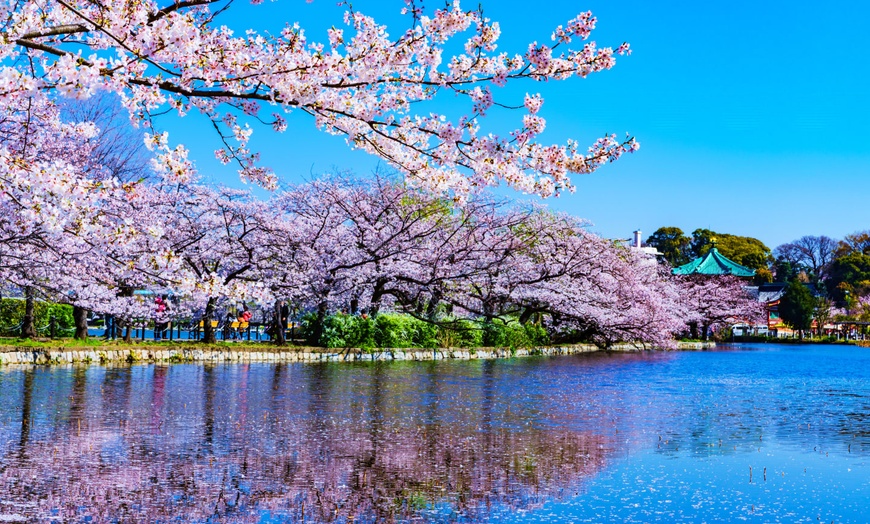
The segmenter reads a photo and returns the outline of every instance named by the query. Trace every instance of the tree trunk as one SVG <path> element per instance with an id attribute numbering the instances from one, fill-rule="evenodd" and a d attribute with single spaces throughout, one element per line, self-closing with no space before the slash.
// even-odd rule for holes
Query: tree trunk
<path id="1" fill-rule="evenodd" d="M 441 293 L 438 291 L 434 291 L 427 305 L 426 312 L 426 317 L 430 322 L 434 322 L 436 320 L 441 299 Z"/>
<path id="2" fill-rule="evenodd" d="M 321 337 L 323 332 L 323 326 L 328 309 L 327 310 L 328 303 L 324 301 L 318 304 L 317 313 L 317 320 L 311 335 L 313 339 L 311 342 L 316 345 L 320 344 Z"/>
<path id="3" fill-rule="evenodd" d="M 123 338 L 124 342 L 129 344 L 132 343 L 132 328 L 131 323 L 132 323 L 129 319 L 125 319 L 122 325 L 124 329 L 124 334 Z"/>
<path id="4" fill-rule="evenodd" d="M 286 345 L 285 332 L 286 324 L 282 321 L 281 308 L 281 300 L 276 300 L 275 303 L 273 317 L 273 322 L 274 344 L 277 346 L 282 346 Z"/>
<path id="5" fill-rule="evenodd" d="M 378 280 L 375 285 L 373 289 L 373 293 L 369 302 L 369 315 L 373 318 L 377 316 L 379 312 L 381 306 L 381 302 L 383 295 L 384 285 L 384 281 Z"/>
<path id="6" fill-rule="evenodd" d="M 207 302 L 206 308 L 202 319 L 203 323 L 203 343 L 212 344 L 216 343 L 216 336 L 215 329 L 212 325 L 212 319 L 214 314 L 215 304 L 215 299 L 211 296 Z"/>
<path id="7" fill-rule="evenodd" d="M 87 310 L 85 308 L 75 305 L 73 307 L 73 317 L 75 325 L 75 331 L 74 338 L 78 340 L 88 340 Z"/>
<path id="8" fill-rule="evenodd" d="M 21 338 L 28 339 L 35 338 L 36 336 L 34 305 L 34 292 L 32 286 L 26 286 L 24 290 L 25 292 L 25 310 L 21 330 Z"/>
<path id="9" fill-rule="evenodd" d="M 527 307 L 523 311 L 518 319 L 519 323 L 524 325 L 534 318 L 535 319 L 539 318 L 538 311 L 532 308 Z"/>

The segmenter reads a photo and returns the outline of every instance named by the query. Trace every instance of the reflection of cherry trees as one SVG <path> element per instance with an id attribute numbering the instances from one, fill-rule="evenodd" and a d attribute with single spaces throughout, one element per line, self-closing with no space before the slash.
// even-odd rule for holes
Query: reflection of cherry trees
<path id="1" fill-rule="evenodd" d="M 366 522 L 402 520 L 437 507 L 448 519 L 481 517 L 490 507 L 521 508 L 533 506 L 574 487 L 603 466 L 608 440 L 594 434 L 525 423 L 535 412 L 520 408 L 513 412 L 500 405 L 491 368 L 469 368 L 467 379 L 480 386 L 460 402 L 450 399 L 451 385 L 438 375 L 424 373 L 420 384 L 397 379 L 395 374 L 376 366 L 338 377 L 326 366 L 129 367 L 125 368 L 30 369 L 1 377 L 5 391 L 21 391 L 2 413 L 2 470 L 0 477 L 6 503 L 16 503 L 15 511 L 30 519 L 50 515 L 66 521 L 90 515 L 96 519 L 152 522 L 177 517 L 189 522 L 213 518 L 236 522 L 256 522 L 264 512 L 285 519 L 324 522 L 353 520 Z M 52 410 L 39 409 L 51 402 Z"/>
<path id="2" fill-rule="evenodd" d="M 665 352 L 630 354 L 602 353 L 565 359 L 518 359 L 514 361 L 317 365 L 269 365 L 86 367 L 6 367 L 0 372 L 0 512 L 35 521 L 54 514 L 58 521 L 74 521 L 90 514 L 97 521 L 165 521 L 177 516 L 181 521 L 257 521 L 268 514 L 278 521 L 350 521 L 364 522 L 410 520 L 436 508 L 442 516 L 428 515 L 437 521 L 472 520 L 534 505 L 582 490 L 586 480 L 625 456 L 629 460 L 648 451 L 694 460 L 712 456 L 722 458 L 724 468 L 743 467 L 747 452 L 757 458 L 759 445 L 810 453 L 815 446 L 852 461 L 864 461 L 870 448 L 864 357 L 845 350 L 858 366 L 837 364 L 846 353 L 827 347 L 811 358 L 794 359 L 793 352 Z"/>

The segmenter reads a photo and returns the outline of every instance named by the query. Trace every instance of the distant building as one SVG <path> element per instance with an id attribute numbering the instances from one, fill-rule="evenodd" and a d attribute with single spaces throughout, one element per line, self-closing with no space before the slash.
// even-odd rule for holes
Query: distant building
<path id="1" fill-rule="evenodd" d="M 751 277 L 755 275 L 755 271 L 730 260 L 720 253 L 715 245 L 704 255 L 684 265 L 672 269 L 672 273 L 676 275 L 733 275 L 739 277 Z"/>
<path id="2" fill-rule="evenodd" d="M 746 278 L 755 276 L 755 270 L 743 266 L 729 259 L 720 253 L 716 247 L 714 242 L 712 247 L 702 256 L 686 264 L 672 269 L 672 274 L 687 277 L 699 275 L 702 280 L 713 279 L 718 277 L 731 276 Z M 742 329 L 740 333 L 749 332 L 752 328 L 743 322 L 732 326 L 733 330 Z M 750 295 L 754 295 L 752 285 L 743 287 Z M 739 318 L 732 318 L 731 322 L 739 321 Z"/>
<path id="3" fill-rule="evenodd" d="M 629 247 L 633 250 L 639 251 L 654 258 L 663 255 L 655 247 L 642 245 L 642 230 L 637 230 L 633 232 L 633 239 L 629 240 Z"/>
<path id="4" fill-rule="evenodd" d="M 790 334 L 791 330 L 783 323 L 779 315 L 778 307 L 782 296 L 788 283 L 774 282 L 776 283 L 764 283 L 759 286 L 750 286 L 745 289 L 760 302 L 765 303 L 767 315 L 766 324 L 762 324 L 751 326 L 744 324 L 737 325 L 733 327 L 735 335 L 739 336 L 746 335 L 759 335 L 780 336 Z"/>

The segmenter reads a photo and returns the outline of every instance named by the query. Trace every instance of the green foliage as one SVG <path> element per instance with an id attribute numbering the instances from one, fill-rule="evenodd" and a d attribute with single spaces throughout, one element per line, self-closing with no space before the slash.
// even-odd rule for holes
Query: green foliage
<path id="1" fill-rule="evenodd" d="M 661 227 L 654 232 L 646 241 L 647 245 L 656 248 L 672 266 L 676 267 L 688 263 L 691 259 L 689 251 L 689 247 L 691 239 L 685 235 L 681 229 L 676 227 Z"/>
<path id="2" fill-rule="evenodd" d="M 63 334 L 63 332 L 74 328 L 73 309 L 71 305 L 37 301 L 34 304 L 34 322 L 37 329 L 43 331 L 47 334 L 47 327 L 52 316 L 56 318 L 58 334 Z M 3 335 L 14 336 L 21 334 L 18 328 L 24 318 L 25 300 L 16 298 L 5 298 L 0 301 L 0 331 Z"/>
<path id="3" fill-rule="evenodd" d="M 457 319 L 438 325 L 405 314 L 383 313 L 373 319 L 362 316 L 336 313 L 325 317 L 321 326 L 317 326 L 317 314 L 308 314 L 302 318 L 302 332 L 310 344 L 330 348 L 406 348 L 473 347 L 490 346 L 515 348 L 545 345 L 550 342 L 546 329 L 541 326 L 530 324 L 523 325 L 515 321 L 478 324 L 468 319 Z"/>
<path id="4" fill-rule="evenodd" d="M 834 255 L 839 258 L 854 253 L 859 253 L 865 255 L 870 255 L 870 230 L 864 230 L 848 235 L 842 240 L 839 242 Z"/>
<path id="5" fill-rule="evenodd" d="M 766 268 L 756 269 L 756 274 L 754 278 L 754 285 L 760 285 L 764 283 L 770 283 L 774 281 L 774 277 L 773 273 L 770 269 Z"/>
<path id="6" fill-rule="evenodd" d="M 504 322 L 500 320 L 492 322 L 485 322 L 482 327 L 482 338 L 483 346 L 490 347 L 508 347 L 512 348 L 525 347 L 529 347 L 550 344 L 550 339 L 544 327 L 533 324 L 521 324 L 514 320 Z"/>
<path id="7" fill-rule="evenodd" d="M 439 327 L 438 333 L 439 347 L 450 347 L 475 348 L 483 346 L 483 332 L 477 323 L 468 319 L 453 319 L 448 321 L 448 327 Z"/>
<path id="8" fill-rule="evenodd" d="M 319 345 L 329 348 L 343 348 L 352 347 L 366 349 L 375 347 L 372 320 L 360 316 L 337 313 L 328 316 L 324 319 L 320 336 Z"/>
<path id="9" fill-rule="evenodd" d="M 793 280 L 788 286 L 780 300 L 779 309 L 780 316 L 783 321 L 793 329 L 804 331 L 810 329 L 812 322 L 816 306 L 816 300 L 810 291 L 804 284 L 797 280 Z"/>
<path id="10" fill-rule="evenodd" d="M 775 280 L 778 282 L 788 282 L 797 278 L 799 272 L 798 267 L 787 260 L 783 258 L 777 258 L 773 265 L 773 272 L 775 276 Z"/>
<path id="11" fill-rule="evenodd" d="M 827 287 L 830 294 L 840 305 L 846 304 L 847 292 L 853 299 L 855 295 L 862 295 L 866 292 L 870 292 L 870 255 L 859 252 L 853 252 L 833 260 L 828 272 Z"/>
<path id="12" fill-rule="evenodd" d="M 438 338 L 438 326 L 415 318 L 410 316 L 392 313 L 385 313 L 377 316 L 375 323 L 375 339 L 377 347 L 386 348 L 409 348 L 413 347 L 428 348 L 435 348 L 440 346 Z"/>
<path id="13" fill-rule="evenodd" d="M 299 335 L 310 345 L 319 345 L 319 327 L 317 320 L 317 314 L 313 312 L 310 312 L 303 315 L 300 320 Z"/>
<path id="14" fill-rule="evenodd" d="M 762 242 L 756 238 L 717 233 L 706 229 L 696 229 L 693 233 L 690 248 L 694 257 L 702 256 L 712 247 L 715 240 L 716 247 L 722 255 L 737 263 L 752 269 L 766 269 L 773 260 L 771 250 Z"/>

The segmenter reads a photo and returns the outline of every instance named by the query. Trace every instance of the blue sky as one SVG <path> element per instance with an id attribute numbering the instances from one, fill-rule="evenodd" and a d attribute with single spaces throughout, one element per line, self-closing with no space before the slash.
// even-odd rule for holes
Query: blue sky
<path id="1" fill-rule="evenodd" d="M 591 37 L 600 45 L 632 44 L 633 55 L 619 58 L 614 69 L 580 80 L 521 84 L 519 90 L 494 91 L 497 100 L 520 104 L 522 92 L 540 92 L 546 100 L 541 114 L 549 123 L 542 141 L 559 143 L 571 137 L 586 145 L 605 133 L 630 133 L 640 140 L 641 150 L 588 176 L 573 178 L 578 192 L 547 201 L 548 206 L 592 220 L 593 230 L 607 237 L 629 237 L 633 229 L 642 228 L 645 237 L 660 226 L 678 226 L 688 233 L 697 228 L 760 238 L 771 248 L 806 234 L 837 237 L 870 227 L 870 110 L 868 74 L 870 2 L 748 2 L 550 1 L 538 3 L 482 0 L 485 14 L 502 25 L 501 49 L 521 53 L 532 40 L 547 41 L 553 29 L 586 9 L 598 16 L 598 27 Z M 378 165 L 375 157 L 349 150 L 342 139 L 316 131 L 311 120 L 301 114 L 291 119 L 288 132 L 277 136 L 266 128 L 256 128 L 251 145 L 262 152 L 264 161 L 290 183 L 341 168 L 366 173 Z M 341 26 L 343 9 L 330 0 L 282 0 L 257 6 L 234 4 L 222 21 L 234 28 L 276 32 L 286 23 L 300 22 L 311 41 L 326 41 L 325 30 L 332 25 Z M 217 138 L 209 135 L 203 118 L 195 115 L 164 123 L 174 141 L 185 142 L 202 173 L 225 184 L 239 185 L 235 171 L 212 160 Z M 354 0 L 354 9 L 374 16 L 396 35 L 407 27 L 408 19 L 399 15 L 403 0 Z M 491 125 L 506 131 L 518 125 L 520 113 L 494 114 Z M 498 191 L 514 199 L 530 198 L 511 191 Z M 427 10 L 444 4 L 428 1 Z"/>

